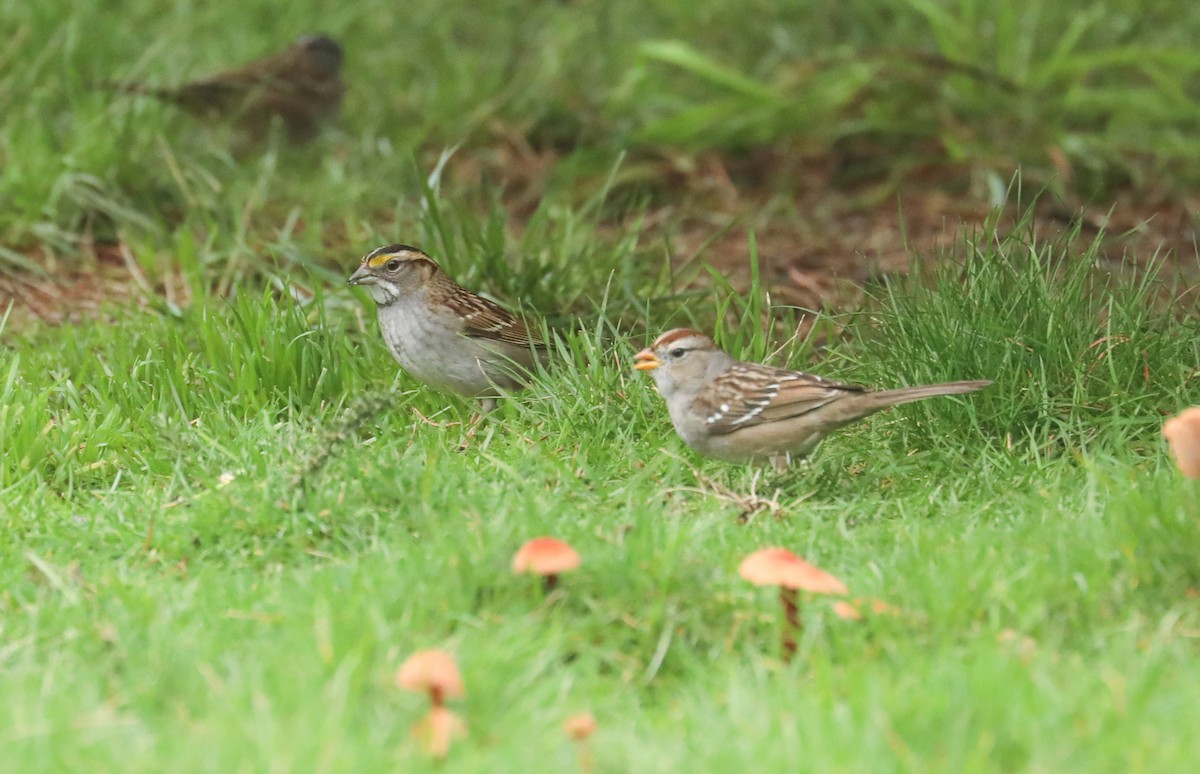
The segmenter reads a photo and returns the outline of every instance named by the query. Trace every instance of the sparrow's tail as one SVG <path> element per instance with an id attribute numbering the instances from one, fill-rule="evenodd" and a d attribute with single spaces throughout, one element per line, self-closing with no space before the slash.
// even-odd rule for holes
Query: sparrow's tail
<path id="1" fill-rule="evenodd" d="M 236 110 L 246 95 L 245 84 L 224 81 L 217 79 L 209 79 L 189 83 L 173 88 L 153 87 L 134 82 L 100 82 L 94 87 L 116 92 L 150 97 L 174 106 L 194 115 L 213 118 L 230 114 Z"/>
<path id="2" fill-rule="evenodd" d="M 144 84 L 132 82 L 103 81 L 93 84 L 92 88 L 120 93 L 131 94 L 151 97 L 166 101 L 173 101 L 177 99 L 176 90 L 151 87 Z"/>
<path id="3" fill-rule="evenodd" d="M 989 380 L 974 380 L 935 384 L 911 387 L 867 393 L 863 396 L 875 410 L 880 410 L 888 407 L 939 396 L 953 395 L 969 393 L 979 390 L 993 383 Z"/>

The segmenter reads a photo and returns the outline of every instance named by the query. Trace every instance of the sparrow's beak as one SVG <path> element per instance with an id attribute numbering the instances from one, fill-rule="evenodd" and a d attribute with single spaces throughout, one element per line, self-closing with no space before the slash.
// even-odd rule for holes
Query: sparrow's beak
<path id="1" fill-rule="evenodd" d="M 366 266 L 360 266 L 349 278 L 347 282 L 352 286 L 371 285 L 376 284 L 377 278 L 367 270 Z"/>
<path id="2" fill-rule="evenodd" d="M 634 368 L 640 371 L 651 371 L 661 366 L 662 362 L 652 350 L 644 349 L 634 356 L 635 361 Z"/>

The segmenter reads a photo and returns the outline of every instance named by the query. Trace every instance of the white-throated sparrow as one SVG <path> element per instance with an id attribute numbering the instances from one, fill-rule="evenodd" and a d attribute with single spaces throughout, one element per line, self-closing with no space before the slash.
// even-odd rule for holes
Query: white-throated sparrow
<path id="1" fill-rule="evenodd" d="M 508 390 L 520 388 L 535 359 L 542 359 L 547 351 L 539 334 L 501 306 L 456 284 L 431 257 L 415 247 L 392 243 L 369 252 L 347 282 L 351 285 L 367 286 L 376 303 L 381 333 L 391 353 L 407 372 L 432 388 L 473 398 L 483 398 L 485 411 L 493 407 L 498 388 Z"/>
<path id="2" fill-rule="evenodd" d="M 971 393 L 992 383 L 985 380 L 955 382 L 874 392 L 859 386 L 837 382 L 802 372 L 737 361 L 717 347 L 710 337 L 690 329 L 673 329 L 661 335 L 650 347 L 635 354 L 635 369 L 650 371 L 667 405 L 672 422 L 681 438 L 698 453 L 727 461 L 742 462 L 769 459 L 782 469 L 793 458 L 808 455 L 827 434 L 859 419 L 892 406 L 936 396 Z"/>
<path id="3" fill-rule="evenodd" d="M 139 84 L 108 84 L 116 90 L 155 97 L 202 119 L 230 121 L 246 141 L 260 141 L 268 135 L 273 121 L 279 120 L 289 141 L 296 143 L 307 142 L 315 137 L 324 124 L 338 116 L 345 87 L 341 77 L 343 50 L 337 41 L 325 35 L 310 35 L 301 37 L 282 51 L 174 88 L 157 88 Z"/>

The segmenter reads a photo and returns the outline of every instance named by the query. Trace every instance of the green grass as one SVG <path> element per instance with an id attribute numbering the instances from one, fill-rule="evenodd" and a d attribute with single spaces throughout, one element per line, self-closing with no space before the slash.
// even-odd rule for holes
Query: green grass
<path id="1" fill-rule="evenodd" d="M 753 260 L 748 294 L 699 257 L 680 269 L 671 229 L 697 212 L 662 180 L 663 157 L 683 168 L 702 153 L 874 154 L 859 174 L 893 180 L 929 161 L 961 166 L 972 181 L 1003 192 L 1014 168 L 1036 185 L 1076 192 L 1185 189 L 1199 179 L 1194 144 L 1197 11 L 1185 3 L 930 3 L 524 3 L 360 3 L 329 11 L 264 3 L 71 8 L 0 0 L 0 98 L 0 279 L 85 266 L 91 241 L 123 243 L 151 284 L 178 278 L 192 302 L 114 298 L 97 320 L 63 327 L 0 321 L 0 761 L 19 771 L 432 770 L 408 735 L 424 702 L 393 687 L 392 673 L 414 649 L 450 649 L 462 665 L 468 696 L 452 704 L 472 729 L 444 768 L 457 771 L 567 770 L 576 764 L 561 722 L 582 709 L 596 713 L 596 771 L 1184 771 L 1200 754 L 1193 730 L 1200 722 L 1200 491 L 1175 473 L 1158 433 L 1163 418 L 1200 399 L 1200 318 L 1168 262 L 1131 255 L 1129 274 L 1101 271 L 1098 246 L 1072 231 L 1047 241 L 1028 219 L 963 238 L 942 254 L 915 256 L 913 278 L 876 285 L 865 309 L 820 319 L 807 338 L 788 338 L 804 311 L 772 306 Z M 697 458 L 677 439 L 649 379 L 631 370 L 631 355 L 665 326 L 703 326 L 735 353 L 880 386 L 980 377 L 996 383 L 975 396 L 918 403 L 870 419 L 828 440 L 807 464 L 784 477 Z M 528 391 L 471 431 L 471 404 L 426 390 L 398 371 L 377 336 L 370 300 L 343 285 L 363 251 L 394 239 L 426 246 L 464 283 L 544 316 L 564 344 Z M 315 28 L 346 40 L 351 88 L 342 125 L 315 146 L 236 160 L 212 133 L 157 105 L 92 91 L 94 80 L 173 82 L 260 54 Z M 796 662 L 780 662 L 777 598 L 738 579 L 739 559 L 765 545 L 785 545 L 901 614 L 840 621 L 825 601 L 808 601 Z M 585 561 L 552 595 L 507 568 L 521 542 L 546 533 L 572 542 Z M 504 159 L 506 132 L 562 154 L 534 185 L 536 203 L 513 215 L 522 163 Z M 1076 176 L 1052 183 L 1051 147 L 1063 148 Z M 805 183 L 766 177 L 782 197 Z M 778 505 L 746 513 L 751 492 Z"/>
<path id="2" fill-rule="evenodd" d="M 475 162 L 446 183 L 455 200 L 479 203 L 480 181 L 501 187 L 525 162 L 504 160 L 505 133 L 564 156 L 537 184 L 555 201 L 587 199 L 628 152 L 614 182 L 621 202 L 678 198 L 663 178 L 690 168 L 689 155 L 715 149 L 736 158 L 770 143 L 779 155 L 833 155 L 844 178 L 894 181 L 930 164 L 960 168 L 975 190 L 1001 192 L 1018 167 L 1032 184 L 1089 198 L 1127 189 L 1156 192 L 1190 187 L 1200 180 L 1195 86 L 1200 60 L 1191 43 L 1200 32 L 1200 11 L 1177 0 L 1067 4 L 1025 0 L 999 5 L 988 2 L 758 2 L 557 3 L 504 0 L 457 12 L 452 4 L 417 0 L 400 9 L 372 1 L 336 9 L 301 3 L 284 16 L 264 0 L 211 9 L 138 3 L 117 12 L 97 5 L 70 12 L 4 0 L 0 19 L 12 33 L 0 51 L 0 94 L 10 106 L 0 127 L 0 243 L 69 251 L 82 232 L 103 237 L 149 235 L 165 250 L 178 229 L 218 240 L 225 262 L 263 253 L 263 244 L 287 244 L 286 257 L 326 258 L 379 234 L 413 231 L 413 196 L 441 151 L 456 144 Z M 93 84 L 116 79 L 174 84 L 256 56 L 316 28 L 346 41 L 349 90 L 342 127 L 311 152 L 279 152 L 239 164 L 208 131 L 159 104 L 98 91 Z M 785 194 L 808 182 L 790 164 L 746 175 Z"/>
<path id="3" fill-rule="evenodd" d="M 1198 398 L 1195 318 L 1150 317 L 1143 285 L 1087 283 L 1090 245 L 1036 245 L 1021 236 L 965 242 L 928 286 L 892 288 L 827 356 L 822 372 L 880 383 L 988 375 L 997 385 L 969 400 L 927 402 L 875 418 L 829 441 L 802 472 L 755 483 L 753 471 L 695 459 L 672 434 L 659 398 L 628 363 L 641 342 L 602 325 L 563 334 L 571 347 L 529 391 L 468 436 L 470 405 L 423 390 L 395 372 L 372 327 L 356 331 L 347 307 L 320 295 L 308 310 L 268 293 L 197 304 L 175 317 L 150 312 L 125 315 L 122 324 L 34 331 L 9 345 L 0 423 L 5 442 L 0 478 L 9 548 L 2 561 L 4 760 L 28 769 L 414 768 L 422 760 L 406 729 L 420 717 L 421 700 L 394 690 L 389 676 L 410 650 L 444 646 L 460 658 L 469 695 L 457 705 L 472 733 L 451 755 L 456 771 L 573 765 L 561 720 L 583 708 L 596 712 L 598 770 L 724 770 L 751 765 L 810 769 L 1077 770 L 1181 767 L 1199 752 L 1186 731 L 1200 715 L 1195 554 L 1200 545 L 1196 484 L 1177 477 L 1156 436 L 1162 415 Z M 811 601 L 796 663 L 779 662 L 776 600 L 735 576 L 740 556 L 766 544 L 785 544 L 843 578 L 855 594 L 888 600 L 903 613 L 851 624 Z M 548 598 L 533 581 L 508 574 L 509 557 L 525 538 L 552 533 L 579 548 L 585 565 Z M 741 525 L 741 508 L 704 490 L 691 465 L 733 492 L 775 494 L 783 515 L 761 511 Z M 1135 336 L 1156 377 L 1142 381 L 1142 358 L 1112 349 L 1103 367 L 1083 369 L 1089 336 Z M 390 394 L 388 409 L 344 428 L 343 416 L 355 396 Z M 309 463 L 338 430 L 349 436 L 317 467 Z M 413 409 L 449 426 L 428 426 Z"/>

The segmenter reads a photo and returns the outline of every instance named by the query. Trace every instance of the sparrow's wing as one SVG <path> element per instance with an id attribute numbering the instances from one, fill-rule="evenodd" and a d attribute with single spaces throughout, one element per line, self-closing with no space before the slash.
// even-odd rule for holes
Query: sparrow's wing
<path id="1" fill-rule="evenodd" d="M 832 402 L 850 395 L 864 393 L 865 387 L 838 382 L 807 373 L 773 368 L 756 364 L 740 363 L 733 366 L 715 379 L 710 390 L 703 397 L 705 404 L 702 408 L 707 414 L 706 422 L 711 433 L 721 435 L 768 422 L 784 420 L 818 410 Z"/>
<path id="2" fill-rule="evenodd" d="M 197 113 L 210 113 L 228 116 L 253 108 L 266 100 L 284 101 L 304 99 L 306 90 L 303 83 L 309 78 L 304 68 L 304 51 L 293 44 L 286 49 L 183 85 L 174 90 L 175 101 L 187 109 Z"/>
<path id="3" fill-rule="evenodd" d="M 227 117 L 235 114 L 243 108 L 248 98 L 257 88 L 256 82 L 251 80 L 232 80 L 206 79 L 185 84 L 175 89 L 164 89 L 153 92 L 155 96 L 173 102 L 183 109 L 195 115 L 213 117 Z"/>
<path id="4" fill-rule="evenodd" d="M 528 348 L 531 344 L 537 349 L 545 346 L 540 333 L 529 328 L 525 322 L 494 302 L 470 292 L 463 292 L 455 295 L 451 306 L 464 320 L 463 334 L 468 337 L 496 341 L 522 348 Z"/>

